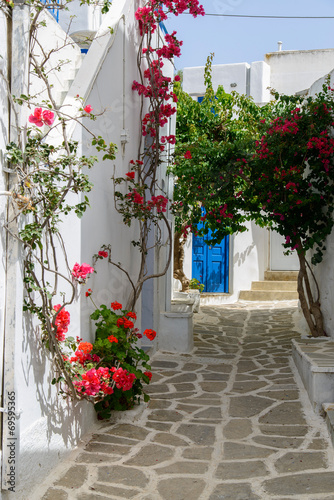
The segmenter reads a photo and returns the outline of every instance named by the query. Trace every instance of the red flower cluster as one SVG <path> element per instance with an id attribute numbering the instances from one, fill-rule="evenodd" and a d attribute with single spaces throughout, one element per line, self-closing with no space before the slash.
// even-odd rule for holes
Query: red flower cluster
<path id="1" fill-rule="evenodd" d="M 61 308 L 60 304 L 54 306 L 54 310 L 58 313 L 55 320 L 55 326 L 57 327 L 56 338 L 59 341 L 64 341 L 65 339 L 65 335 L 68 331 L 68 327 L 70 323 L 70 313 L 64 309 L 64 308 L 59 311 L 60 307 Z"/>
<path id="2" fill-rule="evenodd" d="M 156 332 L 154 330 L 150 329 L 146 329 L 143 333 L 143 335 L 145 335 L 148 339 L 152 341 L 156 336 Z"/>
<path id="3" fill-rule="evenodd" d="M 126 370 L 121 368 L 115 369 L 117 368 L 111 368 L 111 371 L 114 372 L 112 378 L 115 382 L 117 388 L 126 391 L 131 389 L 136 378 L 136 376 L 132 373 L 130 373 Z"/>
<path id="4" fill-rule="evenodd" d="M 118 340 L 115 336 L 111 335 L 108 337 L 109 342 L 112 343 L 118 343 Z"/>
<path id="5" fill-rule="evenodd" d="M 117 310 L 122 309 L 122 304 L 121 304 L 116 301 L 111 303 L 111 307 L 113 310 Z"/>
<path id="6" fill-rule="evenodd" d="M 42 111 L 42 108 L 35 108 L 34 112 L 35 113 L 30 115 L 28 119 L 30 123 L 32 123 L 39 127 L 41 127 L 45 124 L 49 126 L 53 125 L 54 119 L 54 113 L 49 110 L 46 110 Z"/>
<path id="7" fill-rule="evenodd" d="M 134 326 L 134 323 L 126 318 L 127 317 L 120 317 L 119 319 L 118 317 L 117 324 L 116 322 L 118 328 L 122 326 L 126 329 L 135 327 Z"/>
<path id="8" fill-rule="evenodd" d="M 100 250 L 98 253 L 98 257 L 99 256 L 103 258 L 107 258 L 108 257 L 108 253 L 109 252 Z"/>
<path id="9" fill-rule="evenodd" d="M 93 347 L 93 345 L 91 343 L 87 342 L 81 342 L 78 346 L 77 350 L 82 352 L 86 354 L 90 353 L 92 351 Z"/>
<path id="10" fill-rule="evenodd" d="M 165 212 L 166 212 L 167 209 L 166 208 L 168 203 L 168 199 L 162 195 L 157 195 L 159 196 L 152 196 L 151 200 L 148 201 L 147 205 L 149 209 L 156 208 L 158 213 Z"/>

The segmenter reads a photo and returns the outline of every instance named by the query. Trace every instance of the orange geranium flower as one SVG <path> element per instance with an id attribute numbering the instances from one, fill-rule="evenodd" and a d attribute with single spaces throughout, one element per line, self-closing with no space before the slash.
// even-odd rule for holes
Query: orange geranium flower
<path id="1" fill-rule="evenodd" d="M 86 354 L 90 353 L 92 351 L 93 347 L 93 345 L 91 343 L 87 342 L 81 342 L 78 346 L 77 350 L 78 350 Z"/>

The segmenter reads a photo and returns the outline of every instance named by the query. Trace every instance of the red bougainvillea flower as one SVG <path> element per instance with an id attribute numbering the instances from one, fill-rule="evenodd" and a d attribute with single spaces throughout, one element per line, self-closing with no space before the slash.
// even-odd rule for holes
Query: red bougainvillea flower
<path id="1" fill-rule="evenodd" d="M 92 289 L 89 288 L 86 292 L 85 294 L 87 298 L 88 297 L 92 294 Z"/>
<path id="2" fill-rule="evenodd" d="M 39 127 L 41 127 L 45 124 L 49 125 L 50 126 L 53 124 L 54 120 L 54 113 L 49 110 L 46 110 L 42 111 L 42 108 L 35 108 L 34 112 L 35 113 L 30 115 L 28 119 L 30 123 L 32 123 Z"/>
<path id="3" fill-rule="evenodd" d="M 135 177 L 135 172 L 129 172 L 125 174 L 129 179 L 134 179 Z"/>
<path id="4" fill-rule="evenodd" d="M 148 371 L 145 371 L 144 374 L 145 375 L 149 378 L 150 381 L 152 378 L 152 373 Z"/>
<path id="5" fill-rule="evenodd" d="M 94 268 L 85 263 L 84 262 L 81 266 L 77 263 L 75 263 L 75 264 L 72 271 L 72 276 L 77 279 L 83 281 L 87 279 L 88 274 L 90 274 L 94 272 Z"/>
<path id="6" fill-rule="evenodd" d="M 89 114 L 90 112 L 91 114 L 92 109 L 93 109 L 91 105 L 86 105 L 84 109 L 85 112 Z"/>
<path id="7" fill-rule="evenodd" d="M 156 332 L 154 330 L 150 329 L 146 329 L 143 333 L 143 335 L 145 335 L 148 339 L 152 341 L 156 336 Z"/>
<path id="8" fill-rule="evenodd" d="M 131 318 L 135 320 L 137 319 L 137 317 L 135 313 L 130 311 L 130 312 L 127 313 L 127 317 Z"/>
<path id="9" fill-rule="evenodd" d="M 115 336 L 111 335 L 108 337 L 109 342 L 114 343 L 112 342 L 118 343 L 118 340 Z"/>
<path id="10" fill-rule="evenodd" d="M 189 150 L 184 154 L 184 158 L 188 159 L 192 159 L 192 156 L 190 151 Z"/>
<path id="11" fill-rule="evenodd" d="M 108 256 L 108 252 L 106 251 L 99 251 L 98 254 L 100 257 L 107 258 Z"/>
<path id="12" fill-rule="evenodd" d="M 54 310 L 58 313 L 56 318 L 55 321 L 55 326 L 57 327 L 56 338 L 60 342 L 65 340 L 65 335 L 68 331 L 68 327 L 70 323 L 70 313 L 63 308 L 60 312 L 58 312 L 61 307 L 61 306 L 62 305 L 58 304 L 54 306 Z"/>
<path id="13" fill-rule="evenodd" d="M 121 304 L 116 301 L 111 303 L 111 307 L 113 310 L 117 310 L 122 309 L 122 304 Z"/>
<path id="14" fill-rule="evenodd" d="M 78 350 L 87 354 L 91 352 L 93 348 L 93 345 L 91 343 L 87 342 L 81 342 L 78 346 L 77 350 Z"/>

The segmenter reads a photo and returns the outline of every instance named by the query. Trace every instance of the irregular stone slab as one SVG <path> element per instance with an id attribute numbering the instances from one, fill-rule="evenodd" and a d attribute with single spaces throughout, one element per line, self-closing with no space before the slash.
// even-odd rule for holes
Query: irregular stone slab
<path id="1" fill-rule="evenodd" d="M 119 425 L 115 425 L 109 430 L 105 430 L 104 432 L 109 434 L 113 434 L 117 436 L 122 436 L 138 440 L 144 440 L 150 432 L 146 430 L 141 426 L 137 426 L 130 424 L 117 424 Z"/>
<path id="2" fill-rule="evenodd" d="M 199 384 L 201 388 L 204 392 L 212 393 L 212 392 L 216 394 L 226 389 L 227 385 L 225 382 L 200 382 Z"/>
<path id="3" fill-rule="evenodd" d="M 198 460 L 210 460 L 212 455 L 213 449 L 214 448 L 208 447 L 190 447 L 192 448 L 185 449 L 182 454 L 183 457 L 187 459 Z"/>
<path id="4" fill-rule="evenodd" d="M 98 453 L 102 453 L 114 455 L 124 455 L 128 454 L 131 450 L 131 447 L 127 446 L 122 446 L 104 443 L 100 443 L 90 442 L 84 447 L 85 451 L 89 452 Z"/>
<path id="5" fill-rule="evenodd" d="M 261 395 L 274 399 L 279 400 L 295 400 L 299 399 L 299 392 L 296 390 L 288 390 L 284 391 L 280 390 L 269 390 L 271 391 L 267 391 L 261 392 Z"/>
<path id="6" fill-rule="evenodd" d="M 194 384 L 190 383 L 176 383 L 178 384 L 173 384 L 174 387 L 177 392 L 192 391 L 194 392 L 196 389 Z"/>
<path id="7" fill-rule="evenodd" d="M 176 446 L 188 446 L 188 443 L 184 440 L 172 434 L 168 433 L 159 433 L 154 437 L 153 442 L 154 442 L 165 445 Z"/>
<path id="8" fill-rule="evenodd" d="M 136 455 L 125 462 L 125 464 L 130 465 L 137 465 L 143 467 L 147 467 L 159 464 L 171 459 L 174 456 L 175 450 L 164 446 L 150 444 L 143 447 Z"/>
<path id="9" fill-rule="evenodd" d="M 250 392 L 267 386 L 268 384 L 267 382 L 259 381 L 251 381 L 249 382 L 238 382 L 234 383 L 233 387 L 231 392 L 244 393 Z"/>
<path id="10" fill-rule="evenodd" d="M 278 459 L 275 463 L 275 467 L 279 473 L 295 472 L 304 471 L 311 469 L 318 469 L 325 468 L 328 466 L 326 458 L 324 453 L 316 452 L 289 452 L 284 455 Z"/>
<path id="11" fill-rule="evenodd" d="M 304 436 L 307 434 L 308 430 L 307 426 L 297 425 L 261 425 L 260 428 L 261 433 L 266 435 L 289 436 Z"/>
<path id="12" fill-rule="evenodd" d="M 178 428 L 176 432 L 181 435 L 186 436 L 196 444 L 201 445 L 213 445 L 215 441 L 215 428 L 205 425 L 181 424 Z"/>
<path id="13" fill-rule="evenodd" d="M 246 437 L 252 433 L 252 425 L 250 420 L 246 419 L 233 419 L 228 422 L 223 431 L 224 435 L 227 439 L 238 440 Z"/>
<path id="14" fill-rule="evenodd" d="M 320 450 L 325 449 L 328 447 L 328 443 L 323 439 L 315 439 L 309 444 L 308 449 L 316 450 Z"/>
<path id="15" fill-rule="evenodd" d="M 274 436 L 276 437 L 264 436 L 257 436 L 253 437 L 253 442 L 260 444 L 277 448 L 297 448 L 303 443 L 303 439 L 295 437 L 282 437 Z"/>
<path id="16" fill-rule="evenodd" d="M 333 470 L 329 472 L 320 472 L 301 474 L 295 474 L 286 476 L 282 476 L 270 480 L 266 480 L 263 484 L 264 488 L 269 494 L 280 495 L 307 495 L 311 499 L 313 495 L 323 493 L 333 493 L 334 489 L 334 475 Z"/>
<path id="17" fill-rule="evenodd" d="M 148 478 L 146 476 L 141 470 L 131 467 L 127 467 L 116 465 L 111 466 L 102 466 L 98 468 L 98 481 L 106 483 L 110 483 L 123 484 L 127 486 L 132 486 L 140 488 L 144 488 L 148 482 Z"/>
<path id="18" fill-rule="evenodd" d="M 149 394 L 154 394 L 167 393 L 169 392 L 169 388 L 167 384 L 163 383 L 165 384 L 154 384 L 150 385 L 147 387 L 145 387 L 145 392 L 147 392 Z"/>
<path id="19" fill-rule="evenodd" d="M 230 373 L 232 370 L 232 365 L 227 364 L 223 364 L 215 365 L 209 364 L 211 365 L 207 365 L 207 370 L 209 370 L 212 372 L 226 373 Z"/>
<path id="20" fill-rule="evenodd" d="M 155 399 L 154 395 L 150 400 L 148 404 L 148 408 L 151 409 L 166 409 L 170 407 L 171 406 L 171 402 L 169 401 L 159 399 Z"/>
<path id="21" fill-rule="evenodd" d="M 109 443 L 123 445 L 133 445 L 137 444 L 137 441 L 135 440 L 123 437 L 120 437 L 113 435 L 101 433 L 102 434 L 93 434 L 91 440 L 91 441 L 98 442 Z"/>
<path id="22" fill-rule="evenodd" d="M 45 494 L 42 498 L 42 500 L 66 500 L 69 498 L 68 497 L 67 493 L 63 490 L 53 488 L 49 488 Z"/>
<path id="23" fill-rule="evenodd" d="M 69 488 L 78 488 L 82 486 L 86 480 L 88 476 L 87 468 L 83 465 L 75 465 L 70 467 L 66 473 L 58 480 L 54 484 L 59 486 L 63 486 Z"/>
<path id="24" fill-rule="evenodd" d="M 149 428 L 164 432 L 168 432 L 171 429 L 172 425 L 172 424 L 150 421 L 149 420 L 146 424 L 146 428 Z"/>
<path id="25" fill-rule="evenodd" d="M 251 395 L 249 396 L 240 396 L 231 398 L 229 412 L 230 417 L 250 417 L 260 413 L 261 412 L 272 405 L 273 401 L 269 399 Z"/>
<path id="26" fill-rule="evenodd" d="M 170 378 L 165 382 L 169 383 L 177 383 L 192 382 L 197 380 L 197 375 L 198 374 L 186 372 L 188 373 L 183 373 L 180 375 L 175 376 Z"/>
<path id="27" fill-rule="evenodd" d="M 106 463 L 111 463 L 119 460 L 121 456 L 117 455 L 105 454 L 99 453 L 83 452 L 76 458 L 76 462 L 79 463 L 96 464 L 103 463 L 108 462 Z"/>
<path id="28" fill-rule="evenodd" d="M 200 496 L 204 489 L 206 483 L 203 480 L 191 478 L 173 478 L 173 480 L 167 479 L 159 480 L 157 489 L 159 493 L 164 500 L 198 500 Z"/>
<path id="29" fill-rule="evenodd" d="M 226 381 L 229 379 L 229 375 L 225 373 L 213 372 L 204 372 L 206 373 L 202 373 L 202 376 L 204 381 Z"/>
<path id="30" fill-rule="evenodd" d="M 150 414 L 148 418 L 150 420 L 158 421 L 175 422 L 182 420 L 183 416 L 175 410 L 155 410 L 150 413 Z"/>
<path id="31" fill-rule="evenodd" d="M 198 419 L 196 418 L 207 419 L 219 419 L 222 417 L 221 410 L 220 408 L 216 407 L 209 407 L 208 409 L 200 411 L 193 416 L 193 418 Z"/>
<path id="32" fill-rule="evenodd" d="M 224 459 L 229 460 L 245 459 L 258 458 L 265 458 L 275 452 L 275 450 L 267 448 L 260 447 L 247 444 L 241 443 L 226 442 L 223 446 L 224 452 Z"/>
<path id="33" fill-rule="evenodd" d="M 150 363 L 153 369 L 154 368 L 174 368 L 178 366 L 178 364 L 179 363 L 171 361 L 155 360 Z"/>
<path id="34" fill-rule="evenodd" d="M 128 499 L 130 499 L 139 494 L 141 492 L 138 490 L 121 488 L 114 485 L 112 487 L 98 483 L 96 483 L 89 489 L 91 489 L 98 493 L 102 493 L 103 494 L 116 496 Z M 110 498 L 108 497 L 103 497 L 106 498 Z"/>
<path id="35" fill-rule="evenodd" d="M 279 424 L 293 424 L 302 425 L 306 423 L 305 418 L 302 412 L 302 405 L 298 402 L 285 402 L 272 409 L 264 415 L 260 417 L 259 421 L 260 423 Z"/>
<path id="36" fill-rule="evenodd" d="M 245 479 L 253 477 L 266 476 L 268 472 L 266 467 L 262 461 L 258 461 L 238 462 L 232 461 L 234 462 L 222 462 L 218 467 L 215 476 L 219 479 L 223 480 L 240 479 Z"/>
<path id="37" fill-rule="evenodd" d="M 204 474 L 208 468 L 208 464 L 199 462 L 193 462 L 179 461 L 167 466 L 160 468 L 155 468 L 155 472 L 160 475 L 165 474 Z"/>
<path id="38" fill-rule="evenodd" d="M 178 411 L 182 411 L 186 413 L 190 414 L 202 408 L 201 406 L 190 405 L 184 404 L 177 404 L 175 408 Z"/>
<path id="39" fill-rule="evenodd" d="M 196 363 L 185 363 L 185 364 L 182 369 L 183 371 L 187 371 L 192 372 L 197 370 L 201 368 L 202 368 L 202 364 Z"/>
<path id="40" fill-rule="evenodd" d="M 186 402 L 192 405 L 216 406 L 220 406 L 222 405 L 220 396 L 218 400 L 216 400 L 208 396 L 208 394 L 204 394 L 195 398 L 191 398 L 186 400 Z"/>
<path id="41" fill-rule="evenodd" d="M 159 394 L 155 394 L 155 398 L 172 400 L 175 399 L 180 399 L 182 400 L 191 396 L 195 393 L 191 392 L 178 392 L 176 393 L 171 393 Z"/>
<path id="42" fill-rule="evenodd" d="M 262 500 L 259 496 L 253 493 L 250 484 L 238 483 L 236 484 L 222 484 L 218 485 L 210 496 L 208 500 Z"/>

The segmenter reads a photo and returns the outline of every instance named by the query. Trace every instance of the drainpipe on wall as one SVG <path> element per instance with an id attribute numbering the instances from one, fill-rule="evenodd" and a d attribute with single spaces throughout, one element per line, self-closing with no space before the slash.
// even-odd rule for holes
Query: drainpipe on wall
<path id="1" fill-rule="evenodd" d="M 23 325 L 22 311 L 23 301 L 23 274 L 20 243 L 7 232 L 6 241 L 6 285 L 4 335 L 3 384 L 2 407 L 0 411 L 3 413 L 2 426 L 2 489 L 6 490 L 15 491 L 18 481 L 19 435 L 19 413 L 15 379 L 15 352 L 16 332 L 22 331 Z M 12 18 L 9 22 L 8 65 L 8 72 L 10 79 L 10 91 L 12 95 L 27 94 L 29 41 L 29 8 L 20 0 L 16 0 L 12 12 Z M 19 133 L 17 129 L 13 109 L 9 106 L 9 141 L 19 142 Z M 8 205 L 7 220 L 11 221 L 9 228 L 13 233 L 17 233 L 18 228 L 13 205 L 9 199 Z M 7 190 L 12 191 L 16 182 L 16 176 L 7 169 Z M 22 113 L 18 107 L 20 126 L 24 126 L 22 119 Z"/>

